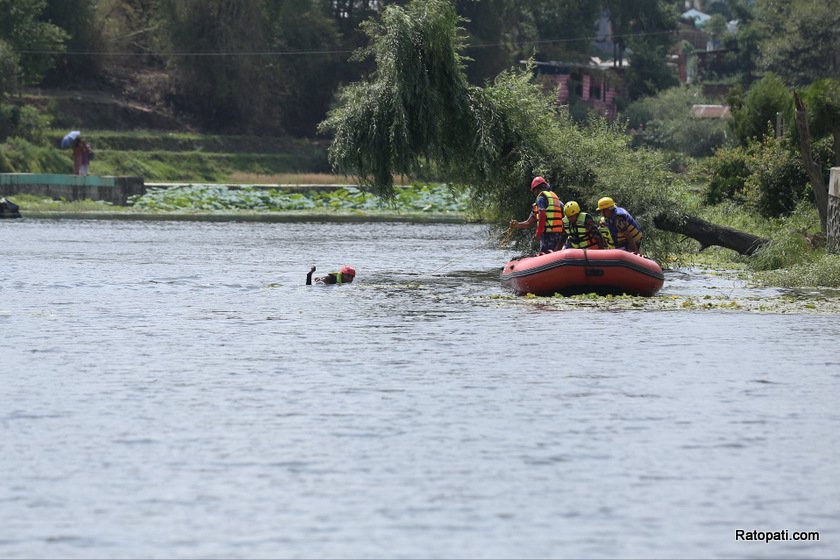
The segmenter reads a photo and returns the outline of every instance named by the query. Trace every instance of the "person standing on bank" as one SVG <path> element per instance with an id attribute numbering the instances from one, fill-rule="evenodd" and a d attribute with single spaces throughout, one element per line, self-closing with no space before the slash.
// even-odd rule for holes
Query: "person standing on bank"
<path id="1" fill-rule="evenodd" d="M 86 142 L 79 135 L 72 144 L 72 155 L 75 175 L 86 176 L 88 175 L 90 161 L 91 161 L 93 152 L 90 144 Z"/>
<path id="2" fill-rule="evenodd" d="M 639 254 L 642 237 L 641 229 L 632 215 L 623 208 L 616 205 L 611 197 L 604 197 L 598 200 L 598 209 L 611 233 L 616 246 L 614 247 Z"/>
<path id="3" fill-rule="evenodd" d="M 592 215 L 581 211 L 579 205 L 576 201 L 568 201 L 564 207 L 564 211 L 563 226 L 565 231 L 566 237 L 564 248 L 593 249 L 605 249 L 606 245 Z"/>
<path id="4" fill-rule="evenodd" d="M 525 229 L 537 224 L 535 238 L 540 244 L 539 250 L 541 254 L 553 252 L 560 249 L 563 232 L 563 203 L 553 191 L 547 181 L 542 176 L 537 176 L 532 180 L 530 188 L 531 193 L 536 195 L 536 199 L 532 206 L 531 213 L 525 221 L 511 220 L 510 229 Z"/>
<path id="5" fill-rule="evenodd" d="M 322 277 L 317 277 L 313 280 L 317 284 L 323 284 L 327 285 L 338 284 L 352 283 L 355 277 L 356 273 L 355 269 L 352 266 L 344 265 L 339 272 L 332 272 Z M 312 275 L 316 270 L 316 266 L 313 265 L 307 275 L 306 280 L 306 285 L 312 285 L 313 281 Z"/>

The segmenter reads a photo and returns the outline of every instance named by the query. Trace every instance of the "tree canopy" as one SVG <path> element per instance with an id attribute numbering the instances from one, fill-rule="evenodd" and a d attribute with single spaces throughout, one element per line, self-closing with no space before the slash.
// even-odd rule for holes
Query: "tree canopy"
<path id="1" fill-rule="evenodd" d="M 53 24 L 40 19 L 47 5 L 47 0 L 0 0 L 0 43 L 6 42 L 12 49 L 11 54 L 5 54 L 6 61 L 3 65 L 16 66 L 16 72 L 24 84 L 33 84 L 41 80 L 45 72 L 54 65 L 54 56 L 50 53 L 64 49 L 64 42 L 68 36 L 67 32 Z"/>
<path id="2" fill-rule="evenodd" d="M 840 73 L 840 6 L 837 1 L 813 0 L 796 0 L 785 2 L 774 0 L 756 0 L 757 24 L 763 32 L 764 38 L 761 45 L 761 56 L 764 67 L 780 76 L 791 85 L 804 85 L 822 78 L 836 78 Z"/>
<path id="3" fill-rule="evenodd" d="M 386 197 L 393 192 L 393 174 L 418 175 L 433 168 L 452 181 L 468 188 L 488 219 L 503 223 L 531 203 L 528 187 L 533 175 L 545 175 L 564 200 L 576 199 L 585 207 L 592 208 L 599 197 L 608 195 L 635 209 L 643 224 L 652 225 L 653 215 L 677 211 L 679 205 L 668 191 L 674 181 L 660 157 L 644 150 L 631 150 L 627 135 L 601 120 L 582 128 L 574 124 L 565 112 L 558 113 L 553 98 L 534 82 L 531 71 L 506 70 L 482 88 L 468 84 L 463 64 L 460 19 L 451 3 L 444 0 L 413 1 L 406 7 L 388 6 L 378 22 L 365 25 L 371 44 L 362 54 L 375 57 L 375 69 L 368 78 L 342 88 L 334 108 L 320 128 L 334 137 L 330 152 L 331 161 L 339 171 L 359 177 Z"/>
<path id="4" fill-rule="evenodd" d="M 73 0 L 0 0 L 0 87 L 9 92 L 26 85 L 94 89 L 101 88 L 174 110 L 202 128 L 218 131 L 313 136 L 340 85 L 355 81 L 373 67 L 373 56 L 360 63 L 347 58 L 370 37 L 360 23 L 380 16 L 389 8 L 406 5 L 406 0 Z M 626 91 L 617 104 L 653 95 L 676 84 L 674 68 L 668 64 L 679 39 L 678 15 L 686 3 L 673 0 L 453 0 L 454 12 L 460 15 L 461 61 L 469 84 L 481 86 L 530 57 L 541 62 L 587 63 L 593 55 L 630 61 L 624 71 Z M 716 17 L 707 25 L 723 38 L 726 49 L 726 73 L 708 74 L 714 80 L 740 79 L 746 89 L 769 68 L 789 86 L 802 87 L 815 80 L 838 75 L 837 3 L 818 0 L 754 0 L 728 0 L 703 6 Z M 723 19 L 738 19 L 737 33 L 722 32 Z"/>

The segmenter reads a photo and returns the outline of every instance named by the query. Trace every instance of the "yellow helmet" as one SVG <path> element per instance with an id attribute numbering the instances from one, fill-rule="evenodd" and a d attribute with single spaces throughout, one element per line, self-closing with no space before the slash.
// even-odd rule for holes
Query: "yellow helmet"
<path id="1" fill-rule="evenodd" d="M 612 198 L 608 197 L 604 197 L 599 199 L 597 208 L 599 212 L 600 211 L 612 208 L 616 206 Z"/>
<path id="2" fill-rule="evenodd" d="M 564 215 L 569 217 L 574 216 L 580 213 L 580 208 L 579 204 L 575 201 L 570 201 L 565 204 L 564 209 Z"/>

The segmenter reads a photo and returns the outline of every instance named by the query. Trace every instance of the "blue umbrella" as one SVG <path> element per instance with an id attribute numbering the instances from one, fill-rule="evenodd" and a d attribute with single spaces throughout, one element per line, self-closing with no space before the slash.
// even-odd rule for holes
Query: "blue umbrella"
<path id="1" fill-rule="evenodd" d="M 61 142 L 61 149 L 65 149 L 71 146 L 71 145 L 80 135 L 80 131 L 72 131 L 65 135 Z"/>

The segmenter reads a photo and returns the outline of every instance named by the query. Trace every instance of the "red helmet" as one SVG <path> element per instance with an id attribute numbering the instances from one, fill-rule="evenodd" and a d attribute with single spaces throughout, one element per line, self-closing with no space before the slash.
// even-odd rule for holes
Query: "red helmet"
<path id="1" fill-rule="evenodd" d="M 532 180 L 530 188 L 531 192 L 532 191 L 539 186 L 544 184 L 546 185 L 548 184 L 546 180 L 541 176 L 537 176 Z"/>
<path id="2" fill-rule="evenodd" d="M 356 273 L 355 269 L 353 267 L 348 265 L 343 265 L 340 271 L 342 275 L 346 275 L 350 276 L 355 277 Z"/>

